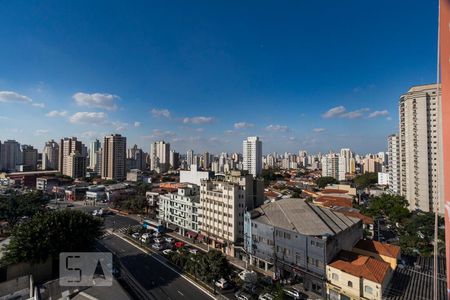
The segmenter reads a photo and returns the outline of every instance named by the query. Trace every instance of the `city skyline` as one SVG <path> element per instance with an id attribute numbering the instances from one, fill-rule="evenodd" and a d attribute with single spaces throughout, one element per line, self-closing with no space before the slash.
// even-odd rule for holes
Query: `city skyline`
<path id="1" fill-rule="evenodd" d="M 176 4 L 140 4 L 133 8 L 112 2 L 104 12 L 104 5 L 94 2 L 86 13 L 86 3 L 52 4 L 52 12 L 47 12 L 48 3 L 32 4 L 2 3 L 2 9 L 12 12 L 0 20 L 0 33 L 8 42 L 0 50 L 0 55 L 9 59 L 3 61 L 0 71 L 0 140 L 15 139 L 22 144 L 31 144 L 41 151 L 47 140 L 76 136 L 87 145 L 96 138 L 100 139 L 111 133 L 119 133 L 127 137 L 129 145 L 137 144 L 147 152 L 152 142 L 165 140 L 180 154 L 191 148 L 198 153 L 240 152 L 242 139 L 248 136 L 259 136 L 264 144 L 263 153 L 305 150 L 324 153 L 348 147 L 358 153 L 387 151 L 387 136 L 398 131 L 398 99 L 413 85 L 433 82 L 435 74 L 435 43 L 437 2 L 434 6 L 424 1 L 413 1 L 407 6 L 382 0 L 374 7 L 356 2 L 346 7 L 327 2 L 328 10 L 323 10 L 324 3 L 293 3 L 281 5 L 245 4 L 233 7 Z M 131 18 L 120 18 L 122 12 Z M 273 12 L 273 16 L 266 15 L 265 11 Z"/>

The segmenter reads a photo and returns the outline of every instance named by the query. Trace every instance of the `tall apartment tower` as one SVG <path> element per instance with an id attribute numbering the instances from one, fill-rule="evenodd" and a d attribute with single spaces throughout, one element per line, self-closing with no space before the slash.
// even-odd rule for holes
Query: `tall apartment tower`
<path id="1" fill-rule="evenodd" d="M 243 141 L 243 170 L 247 171 L 254 176 L 258 176 L 261 175 L 262 169 L 262 143 L 259 139 L 259 137 L 249 137 Z"/>
<path id="2" fill-rule="evenodd" d="M 170 151 L 169 160 L 170 166 L 175 170 L 179 168 L 180 162 L 179 157 L 179 153 L 174 150 L 172 150 Z"/>
<path id="3" fill-rule="evenodd" d="M 102 170 L 101 175 L 103 179 L 116 180 L 122 180 L 126 179 L 126 137 L 124 137 L 119 134 L 113 134 L 104 137 L 103 147 L 102 152 Z"/>
<path id="4" fill-rule="evenodd" d="M 330 153 L 328 154 L 323 156 L 321 160 L 322 168 L 322 176 L 325 177 L 332 177 L 336 179 L 337 180 L 339 180 L 339 157 L 340 156 L 335 153 Z"/>
<path id="5" fill-rule="evenodd" d="M 163 173 L 168 171 L 170 166 L 170 144 L 163 141 L 158 141 L 153 143 L 152 143 L 150 148 L 151 148 L 150 152 L 151 158 L 151 169 L 160 173 Z"/>
<path id="6" fill-rule="evenodd" d="M 438 108 L 436 93 L 436 84 L 411 87 L 408 92 L 400 97 L 399 104 L 399 118 L 400 122 L 399 127 L 400 131 L 399 135 L 400 157 L 400 194 L 407 199 L 411 210 L 419 209 L 426 212 L 435 211 L 434 202 L 437 200 L 440 193 L 438 189 L 442 188 L 438 181 L 439 159 L 439 140 L 438 129 L 440 122 L 440 112 Z M 445 212 L 442 200 L 440 206 L 440 212 Z"/>
<path id="7" fill-rule="evenodd" d="M 11 171 L 15 171 L 16 167 L 16 165 L 22 164 L 22 153 L 20 148 L 20 144 L 17 141 L 13 140 L 5 140 L 1 148 L 1 154 L 2 168 L 3 170 L 11 172 Z"/>
<path id="8" fill-rule="evenodd" d="M 345 180 L 346 180 L 346 174 L 351 173 L 352 173 L 352 168 L 351 164 L 352 162 L 351 158 L 353 158 L 353 154 L 351 150 L 347 148 L 344 148 L 340 150 L 339 161 L 339 176 L 338 176 L 340 181 Z"/>
<path id="9" fill-rule="evenodd" d="M 390 193 L 398 195 L 401 193 L 400 188 L 400 151 L 399 134 L 393 134 L 388 137 L 388 163 L 389 185 L 389 189 Z"/>
<path id="10" fill-rule="evenodd" d="M 76 137 L 66 138 L 68 137 L 61 139 L 59 147 L 58 169 L 60 173 L 67 176 L 71 176 L 71 175 L 68 169 L 69 165 L 69 155 L 76 152 L 81 153 L 82 149 L 82 145 L 81 141 L 78 141 Z"/>
<path id="11" fill-rule="evenodd" d="M 132 160 L 133 160 L 133 168 L 137 169 L 142 170 L 144 171 L 146 168 L 146 166 L 144 154 L 143 150 L 137 147 L 139 146 L 135 145 L 132 148 L 128 149 L 127 150 L 127 159 Z"/>
<path id="12" fill-rule="evenodd" d="M 36 169 L 38 157 L 38 150 L 33 147 L 34 146 L 28 145 L 22 145 L 22 164 L 27 166 L 33 171 L 37 170 Z"/>
<path id="13" fill-rule="evenodd" d="M 101 144 L 99 140 L 97 139 L 90 143 L 89 152 L 89 168 L 93 170 L 95 170 L 100 162 L 98 162 L 97 157 L 97 151 L 99 151 L 101 147 Z"/>
<path id="14" fill-rule="evenodd" d="M 72 152 L 67 158 L 67 165 L 66 174 L 64 174 L 73 178 L 82 178 L 86 176 L 86 156 L 77 151 L 76 152 Z"/>
<path id="15" fill-rule="evenodd" d="M 190 167 L 193 163 L 194 165 L 194 151 L 191 149 L 190 148 L 187 152 L 186 159 L 188 167 Z"/>
<path id="16" fill-rule="evenodd" d="M 59 162 L 58 156 L 59 152 L 59 145 L 53 140 L 49 140 L 51 141 L 46 142 L 42 153 L 42 169 L 45 170 L 58 170 Z"/>

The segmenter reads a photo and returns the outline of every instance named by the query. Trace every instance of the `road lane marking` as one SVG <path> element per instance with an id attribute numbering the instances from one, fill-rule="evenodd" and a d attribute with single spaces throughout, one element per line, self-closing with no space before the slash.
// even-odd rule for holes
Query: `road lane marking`
<path id="1" fill-rule="evenodd" d="M 210 298 L 215 299 L 215 296 L 213 295 L 208 291 L 196 283 L 194 282 L 188 277 L 164 262 L 156 256 L 152 255 L 151 257 L 166 267 L 174 272 L 193 285 L 210 297 Z M 150 252 L 150 251 L 135 244 L 123 237 L 114 232 L 112 234 L 136 248 L 143 252 L 147 254 L 155 254 L 155 252 Z"/>
<path id="2" fill-rule="evenodd" d="M 184 294 L 178 290 L 177 292 L 182 296 L 184 296 Z"/>

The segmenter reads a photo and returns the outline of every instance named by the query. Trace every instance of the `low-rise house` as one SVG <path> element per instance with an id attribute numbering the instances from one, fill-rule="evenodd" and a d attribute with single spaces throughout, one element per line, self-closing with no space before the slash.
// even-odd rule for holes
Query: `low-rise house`
<path id="1" fill-rule="evenodd" d="M 346 251 L 341 251 L 337 257 L 327 265 L 327 299 L 334 300 L 366 299 L 369 300 L 381 300 L 385 292 L 392 277 L 393 272 L 389 264 L 382 260 L 379 260 L 372 257 Z"/>
<path id="2" fill-rule="evenodd" d="M 97 185 L 99 186 L 90 186 L 86 192 L 86 203 L 94 205 L 97 203 L 105 201 L 107 198 L 105 190 L 105 186 L 101 185 Z"/>
<path id="3" fill-rule="evenodd" d="M 353 248 L 353 252 L 372 257 L 386 262 L 390 265 L 392 270 L 396 269 L 398 261 L 401 257 L 401 250 L 399 246 L 389 244 L 371 240 L 360 240 Z"/>
<path id="4" fill-rule="evenodd" d="M 342 249 L 350 251 L 362 236 L 362 221 L 356 218 L 346 216 L 326 208 L 316 206 L 302 199 L 288 198 L 265 204 L 260 207 L 245 213 L 244 224 L 244 243 L 249 259 L 249 263 L 257 268 L 272 272 L 274 276 L 283 278 L 298 277 L 302 279 L 304 288 L 324 297 L 326 293 L 325 285 L 326 281 L 326 266 L 336 255 Z"/>
<path id="5" fill-rule="evenodd" d="M 46 176 L 42 176 L 44 177 L 40 177 L 36 178 L 36 189 L 39 190 L 46 192 L 51 192 L 53 189 L 53 187 L 58 186 L 60 185 L 60 181 L 58 178 L 54 177 Z"/>

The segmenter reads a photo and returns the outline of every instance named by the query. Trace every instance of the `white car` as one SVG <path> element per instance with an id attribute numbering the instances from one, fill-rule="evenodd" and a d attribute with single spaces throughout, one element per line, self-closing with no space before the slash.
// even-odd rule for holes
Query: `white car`
<path id="1" fill-rule="evenodd" d="M 174 241 L 172 237 L 166 237 L 165 240 L 166 242 L 171 243 Z"/>
<path id="2" fill-rule="evenodd" d="M 145 243 L 149 242 L 150 238 L 151 237 L 142 235 L 140 239 L 141 242 Z"/>
<path id="3" fill-rule="evenodd" d="M 160 244 L 156 243 L 152 245 L 152 248 L 156 250 L 162 250 L 163 248 L 164 247 Z"/>
<path id="4" fill-rule="evenodd" d="M 275 296 L 269 293 L 266 293 L 262 294 L 258 296 L 258 300 L 274 300 L 275 298 Z"/>
<path id="5" fill-rule="evenodd" d="M 133 233 L 132 236 L 133 238 L 138 239 L 140 238 L 140 234 L 137 232 L 135 233 Z"/>
<path id="6" fill-rule="evenodd" d="M 159 243 L 157 244 L 163 243 L 164 240 L 161 238 L 157 238 L 159 237 L 155 238 L 154 239 L 155 243 Z"/>
<path id="7" fill-rule="evenodd" d="M 143 233 L 141 237 L 142 238 L 148 239 L 151 235 L 148 233 Z"/>
<path id="8" fill-rule="evenodd" d="M 304 294 L 302 294 L 296 289 L 292 287 L 286 287 L 282 289 L 286 294 L 287 295 L 295 299 L 302 299 L 302 297 L 300 297 Z"/>
<path id="9" fill-rule="evenodd" d="M 251 295 L 248 294 L 242 291 L 237 291 L 239 292 L 235 293 L 235 297 L 239 300 L 250 300 L 252 298 Z"/>
<path id="10" fill-rule="evenodd" d="M 171 249 L 166 249 L 161 252 L 165 255 L 169 255 L 172 251 Z"/>
<path id="11" fill-rule="evenodd" d="M 197 254 L 199 250 L 195 248 L 189 248 L 189 252 L 193 254 Z"/>
<path id="12" fill-rule="evenodd" d="M 229 284 L 228 281 L 223 278 L 219 279 L 219 280 L 214 282 L 215 286 L 221 288 L 221 289 L 225 289 L 228 288 Z"/>
<path id="13" fill-rule="evenodd" d="M 97 216 L 98 213 L 97 210 L 94 210 L 92 213 L 93 216 Z"/>

